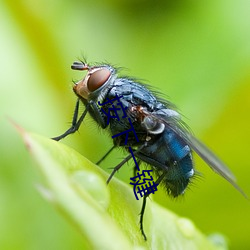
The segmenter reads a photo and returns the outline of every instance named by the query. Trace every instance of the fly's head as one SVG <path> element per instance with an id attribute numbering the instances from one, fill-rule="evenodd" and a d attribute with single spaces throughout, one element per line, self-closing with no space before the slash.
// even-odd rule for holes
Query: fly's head
<path id="1" fill-rule="evenodd" d="M 105 90 L 104 92 L 105 87 L 111 84 L 116 76 L 116 73 L 114 68 L 108 65 L 93 66 L 89 66 L 88 64 L 81 62 L 74 62 L 71 67 L 72 69 L 77 70 L 86 70 L 87 72 L 86 76 L 83 79 L 76 83 L 73 89 L 76 95 L 82 99 L 86 100 L 99 98 L 100 95 L 104 95 Z"/>

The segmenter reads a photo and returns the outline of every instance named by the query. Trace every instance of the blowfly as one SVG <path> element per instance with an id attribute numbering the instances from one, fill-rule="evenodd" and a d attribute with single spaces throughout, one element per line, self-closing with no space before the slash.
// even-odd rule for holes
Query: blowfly
<path id="1" fill-rule="evenodd" d="M 102 160 L 116 147 L 123 147 L 129 152 L 129 148 L 133 150 L 135 158 L 138 160 L 138 164 L 145 163 L 150 166 L 157 178 L 155 183 L 163 185 L 170 196 L 175 197 L 183 194 L 189 184 L 195 173 L 192 152 L 196 152 L 211 168 L 234 186 L 239 191 L 244 195 L 244 193 L 236 183 L 234 175 L 219 158 L 213 154 L 208 148 L 191 134 L 182 120 L 174 105 L 168 101 L 160 98 L 144 84 L 131 78 L 118 76 L 118 70 L 109 64 L 95 65 L 91 66 L 84 62 L 74 62 L 71 68 L 74 70 L 81 70 L 87 72 L 85 77 L 73 86 L 73 90 L 77 97 L 75 109 L 71 127 L 65 133 L 52 139 L 58 141 L 78 130 L 87 113 L 89 113 L 96 123 L 103 129 L 108 129 L 113 139 L 113 146 L 102 159 Z M 145 193 L 143 200 L 140 216 L 140 229 L 145 240 L 146 236 L 143 227 L 143 218 L 146 205 L 146 199 L 149 194 Z M 114 174 L 128 161 L 133 157 L 129 154 L 122 162 L 116 166 L 107 181 L 107 183 L 111 180 Z M 110 109 L 110 100 L 117 100 L 117 105 L 120 104 L 122 108 Z M 120 117 L 124 116 L 124 110 L 126 115 L 129 119 L 108 118 L 104 113 L 110 113 L 110 117 Z M 79 115 L 79 106 L 81 102 L 86 107 L 83 113 Z M 131 124 L 135 130 L 125 134 L 124 131 L 131 127 Z M 117 97 L 122 97 L 118 101 Z M 136 132 L 137 140 L 135 137 Z"/>

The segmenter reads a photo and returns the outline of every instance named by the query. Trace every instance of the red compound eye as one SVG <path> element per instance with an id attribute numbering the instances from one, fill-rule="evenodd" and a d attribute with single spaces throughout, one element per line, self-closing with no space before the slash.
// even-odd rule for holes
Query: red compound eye
<path id="1" fill-rule="evenodd" d="M 87 85 L 89 91 L 92 92 L 98 89 L 99 88 L 107 81 L 110 76 L 111 72 L 107 69 L 103 68 L 103 69 L 98 70 L 93 73 L 90 75 L 88 80 Z"/>

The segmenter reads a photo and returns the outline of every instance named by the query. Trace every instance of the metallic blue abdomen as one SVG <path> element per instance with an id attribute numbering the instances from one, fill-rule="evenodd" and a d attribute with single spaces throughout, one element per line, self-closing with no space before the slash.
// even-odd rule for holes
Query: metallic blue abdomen
<path id="1" fill-rule="evenodd" d="M 175 197 L 183 193 L 189 183 L 190 179 L 194 174 L 192 157 L 190 148 L 174 133 L 170 129 L 165 129 L 162 134 L 158 135 L 158 139 L 154 140 L 153 139 L 154 143 L 150 144 L 146 147 L 142 149 L 137 157 L 146 162 L 152 166 L 157 174 L 159 176 L 165 173 L 165 175 L 162 182 L 165 186 L 169 194 Z"/>

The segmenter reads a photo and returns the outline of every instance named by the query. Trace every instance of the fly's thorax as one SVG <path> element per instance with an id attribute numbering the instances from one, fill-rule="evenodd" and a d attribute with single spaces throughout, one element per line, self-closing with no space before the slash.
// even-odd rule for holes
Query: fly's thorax
<path id="1" fill-rule="evenodd" d="M 88 70 L 88 71 L 85 77 L 74 85 L 73 89 L 75 93 L 80 99 L 91 100 L 96 100 L 101 101 L 103 100 L 105 96 L 107 91 L 107 87 L 111 85 L 115 80 L 117 76 L 114 68 L 108 65 L 104 65 L 102 66 L 90 67 L 84 66 L 86 67 L 81 70 Z"/>

